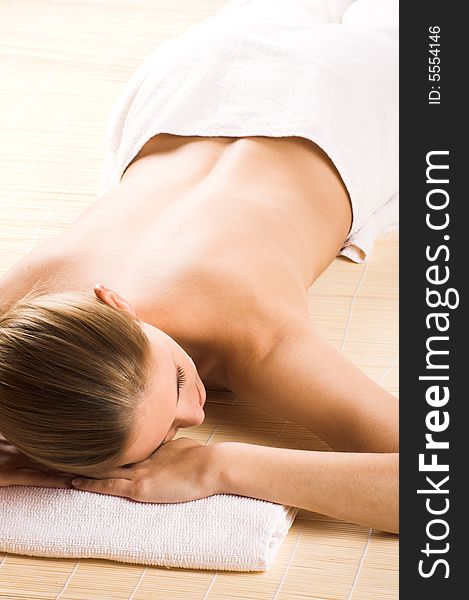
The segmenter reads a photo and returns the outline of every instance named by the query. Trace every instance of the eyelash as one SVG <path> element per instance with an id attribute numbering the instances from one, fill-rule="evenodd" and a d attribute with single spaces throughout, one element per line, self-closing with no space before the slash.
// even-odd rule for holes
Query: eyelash
<path id="1" fill-rule="evenodd" d="M 178 380 L 178 391 L 182 388 L 185 382 L 186 378 L 186 376 L 182 367 L 178 366 L 177 368 Z"/>

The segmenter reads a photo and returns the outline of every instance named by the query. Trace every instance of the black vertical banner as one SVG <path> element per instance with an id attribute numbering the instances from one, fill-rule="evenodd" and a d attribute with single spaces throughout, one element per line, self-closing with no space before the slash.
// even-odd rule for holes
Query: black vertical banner
<path id="1" fill-rule="evenodd" d="M 427 0 L 421 3 L 401 3 L 400 22 L 400 378 L 400 429 L 401 441 L 400 478 L 400 598 L 432 600 L 465 597 L 466 573 L 466 498 L 463 490 L 467 467 L 469 434 L 465 408 L 469 401 L 467 387 L 469 368 L 467 344 L 467 293 L 469 228 L 466 224 L 469 200 L 464 180 L 469 172 L 468 108 L 465 93 L 467 77 L 466 23 L 454 2 Z"/>

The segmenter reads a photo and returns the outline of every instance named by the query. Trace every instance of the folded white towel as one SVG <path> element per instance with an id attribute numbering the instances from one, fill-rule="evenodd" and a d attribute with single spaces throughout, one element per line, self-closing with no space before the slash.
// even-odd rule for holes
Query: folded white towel
<path id="1" fill-rule="evenodd" d="M 365 262 L 372 252 L 375 240 L 381 235 L 397 230 L 399 226 L 399 193 L 395 193 L 388 201 L 369 217 L 365 224 L 356 232 L 349 235 L 342 248 L 340 254 L 346 256 L 355 262 L 360 263 Z"/>
<path id="2" fill-rule="evenodd" d="M 122 562 L 185 568 L 238 571 L 260 571 L 269 569 L 297 513 L 297 508 L 240 496 L 222 494 L 184 503 L 164 504 L 139 503 L 129 499 L 69 489 L 12 486 L 0 489 L 0 551 L 33 556 L 68 558 L 100 558 Z"/>
<path id="3" fill-rule="evenodd" d="M 340 252 L 356 262 L 364 262 L 377 236 L 397 226 L 398 180 L 398 0 L 232 0 L 216 15 L 198 23 L 182 34 L 159 45 L 142 63 L 124 87 L 112 110 L 107 130 L 108 150 L 101 174 L 97 195 L 102 195 L 118 184 L 126 167 L 148 139 L 161 132 L 190 136 L 271 136 L 300 136 L 314 141 L 328 154 L 338 170 L 350 195 L 353 211 L 351 231 Z M 380 212 L 392 197 L 393 202 Z"/>

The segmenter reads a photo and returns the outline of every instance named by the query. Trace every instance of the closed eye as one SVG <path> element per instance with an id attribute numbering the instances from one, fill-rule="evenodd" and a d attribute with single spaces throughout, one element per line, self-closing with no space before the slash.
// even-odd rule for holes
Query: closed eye
<path id="1" fill-rule="evenodd" d="M 178 398 L 179 396 L 179 392 L 180 390 L 183 386 L 186 380 L 186 376 L 184 371 L 182 367 L 178 366 L 177 367 L 177 378 Z"/>

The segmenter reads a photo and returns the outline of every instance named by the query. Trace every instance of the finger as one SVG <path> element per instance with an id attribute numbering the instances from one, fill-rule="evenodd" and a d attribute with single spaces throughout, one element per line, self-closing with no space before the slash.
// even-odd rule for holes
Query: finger
<path id="1" fill-rule="evenodd" d="M 34 470 L 39 470 L 45 473 L 53 475 L 64 476 L 68 477 L 71 479 L 76 478 L 80 476 L 78 473 L 63 471 L 58 469 L 51 469 L 43 467 L 44 468 L 37 468 Z"/>
<path id="2" fill-rule="evenodd" d="M 75 488 L 80 490 L 117 496 L 132 497 L 135 491 L 135 481 L 124 479 L 86 479 L 80 478 L 78 479 L 73 479 L 72 483 Z"/>
<path id="3" fill-rule="evenodd" d="M 74 486 L 72 486 L 70 477 L 62 477 L 50 475 L 37 471 L 38 472 L 16 469 L 7 473 L 7 480 L 5 486 L 14 485 L 34 486 L 43 487 L 66 488 L 70 489 Z"/>
<path id="4" fill-rule="evenodd" d="M 45 471 L 50 471 L 50 469 L 43 464 L 32 460 L 25 456 L 11 456 L 9 461 L 11 464 L 11 468 L 25 468 L 38 470 Z"/>
<path id="5" fill-rule="evenodd" d="M 5 461 L 2 466 L 7 468 L 9 470 L 21 470 L 25 471 L 28 470 L 32 471 L 39 472 L 51 475 L 66 476 L 71 479 L 78 476 L 78 474 L 48 467 L 43 464 L 27 460 L 19 460 L 14 457 L 11 458 L 13 459 Z"/>
<path id="6" fill-rule="evenodd" d="M 88 474 L 88 478 L 85 477 L 85 475 L 76 474 L 76 478 L 84 479 L 82 480 L 87 481 L 101 480 L 114 479 L 132 479 L 131 475 L 132 469 L 128 467 L 113 467 L 115 468 L 101 469 L 92 471 Z"/>
<path id="7" fill-rule="evenodd" d="M 27 468 L 45 471 L 51 470 L 43 464 L 34 460 L 23 454 L 15 451 L 12 451 L 7 453 L 6 457 L 2 463 L 9 468 Z"/>

